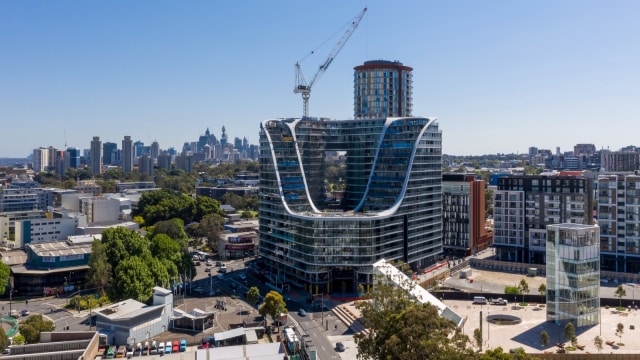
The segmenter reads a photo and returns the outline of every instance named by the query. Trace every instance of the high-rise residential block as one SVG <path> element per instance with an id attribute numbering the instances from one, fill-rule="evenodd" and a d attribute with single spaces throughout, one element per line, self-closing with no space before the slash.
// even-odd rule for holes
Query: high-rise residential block
<path id="1" fill-rule="evenodd" d="M 565 223 L 593 225 L 593 217 L 591 211 L 593 196 L 591 179 L 575 176 L 512 175 L 498 178 L 498 188 L 494 193 L 494 234 L 493 241 L 495 248 L 497 260 L 541 264 L 545 263 L 546 251 L 545 247 L 546 225 Z"/>
<path id="2" fill-rule="evenodd" d="M 640 273 L 640 176 L 636 175 L 611 174 L 599 176 L 597 180 L 597 219 L 600 227 L 601 263 L 602 270 L 619 272 Z"/>
<path id="3" fill-rule="evenodd" d="M 400 260 L 416 268 L 422 268 L 434 263 L 442 251 L 442 162 L 442 134 L 435 119 L 417 117 L 330 121 L 307 118 L 268 120 L 261 123 L 260 140 L 260 227 L 260 253 L 268 269 L 268 279 L 275 286 L 285 289 L 290 283 L 302 287 L 311 294 L 332 292 L 355 293 L 360 285 L 366 288 L 373 283 L 373 264 L 381 259 Z M 325 181 L 326 157 L 335 152 L 345 153 L 344 193 L 339 204 L 327 198 L 329 188 Z"/>
<path id="4" fill-rule="evenodd" d="M 48 169 L 49 159 L 49 152 L 47 148 L 41 147 L 33 150 L 33 170 L 37 173 L 46 171 Z"/>
<path id="5" fill-rule="evenodd" d="M 446 255 L 451 256 L 465 257 L 486 249 L 491 243 L 492 236 L 485 227 L 485 181 L 473 175 L 463 174 L 444 174 L 442 180 L 443 236 L 443 250 Z"/>
<path id="6" fill-rule="evenodd" d="M 389 117 L 408 117 L 412 116 L 413 91 L 412 68 L 404 65 L 397 61 L 373 60 L 375 61 L 366 61 L 363 65 L 355 66 L 354 71 L 354 118 L 359 119 L 370 119 Z"/>

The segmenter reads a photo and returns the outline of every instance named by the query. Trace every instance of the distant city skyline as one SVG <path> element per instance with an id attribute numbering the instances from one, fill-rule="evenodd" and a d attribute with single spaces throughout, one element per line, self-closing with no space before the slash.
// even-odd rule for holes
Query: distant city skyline
<path id="1" fill-rule="evenodd" d="M 347 119 L 354 118 L 353 69 L 369 60 L 399 61 L 413 69 L 413 116 L 437 117 L 443 134 L 443 153 L 451 155 L 476 155 L 500 153 L 526 153 L 529 146 L 569 152 L 576 143 L 591 143 L 612 150 L 638 144 L 635 120 L 639 118 L 640 49 L 633 45 L 640 34 L 640 25 L 636 19 L 640 3 L 629 0 L 610 2 L 587 0 L 516 2 L 503 0 L 442 2 L 404 1 L 396 3 L 379 0 L 347 2 L 335 0 L 320 2 L 279 1 L 203 2 L 180 3 L 151 0 L 98 2 L 0 2 L 0 109 L 0 157 L 26 157 L 39 147 L 88 149 L 94 135 L 104 142 L 120 142 L 125 134 L 150 145 L 155 139 L 163 149 L 194 141 L 208 126 L 216 135 L 224 125 L 230 137 L 246 137 L 252 145 L 258 143 L 259 123 L 266 119 L 302 116 L 302 100 L 293 91 L 295 62 L 300 60 L 304 74 L 310 78 L 336 43 L 351 19 L 367 5 L 368 11 L 357 30 L 311 91 L 310 116 Z"/>

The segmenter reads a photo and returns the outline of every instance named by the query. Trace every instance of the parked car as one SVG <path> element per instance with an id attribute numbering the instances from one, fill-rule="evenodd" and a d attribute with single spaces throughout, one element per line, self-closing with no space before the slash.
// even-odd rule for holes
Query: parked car
<path id="1" fill-rule="evenodd" d="M 205 272 L 211 272 L 211 268 L 209 267 L 208 266 L 205 270 Z"/>
<path id="2" fill-rule="evenodd" d="M 508 301 L 505 299 L 499 298 L 497 299 L 492 301 L 492 304 L 501 305 L 508 305 Z"/>
<path id="3" fill-rule="evenodd" d="M 187 348 L 187 343 L 186 339 L 182 339 L 180 342 L 180 352 L 185 352 Z"/>
<path id="4" fill-rule="evenodd" d="M 158 351 L 159 353 L 163 353 L 165 348 L 165 344 L 164 342 L 160 342 L 158 345 Z"/>
<path id="5" fill-rule="evenodd" d="M 345 347 L 343 343 L 341 342 L 337 342 L 336 345 L 335 351 L 336 349 L 336 351 L 341 352 L 345 351 Z"/>
<path id="6" fill-rule="evenodd" d="M 298 315 L 302 317 L 305 317 L 307 314 L 305 310 L 301 308 L 298 311 Z"/>
<path id="7" fill-rule="evenodd" d="M 166 342 L 165 345 L 165 354 L 169 354 L 173 351 L 172 350 L 171 342 Z"/>
<path id="8" fill-rule="evenodd" d="M 179 341 L 177 340 L 175 340 L 173 341 L 172 352 L 176 352 L 175 353 L 179 352 Z"/>

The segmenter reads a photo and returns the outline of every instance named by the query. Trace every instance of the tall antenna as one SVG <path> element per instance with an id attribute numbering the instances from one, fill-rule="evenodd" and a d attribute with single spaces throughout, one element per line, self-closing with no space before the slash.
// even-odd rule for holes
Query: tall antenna
<path id="1" fill-rule="evenodd" d="M 67 148 L 66 130 L 67 129 L 63 130 L 64 132 L 64 150 L 68 149 Z"/>

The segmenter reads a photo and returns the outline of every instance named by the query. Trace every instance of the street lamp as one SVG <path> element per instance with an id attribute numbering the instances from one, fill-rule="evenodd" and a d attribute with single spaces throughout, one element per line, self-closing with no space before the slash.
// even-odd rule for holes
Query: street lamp
<path id="1" fill-rule="evenodd" d="M 12 313 L 12 294 L 13 294 L 15 290 L 13 289 L 11 281 L 9 279 L 8 283 L 9 287 L 9 299 L 10 297 L 9 306 L 9 314 L 11 317 Z"/>
<path id="2" fill-rule="evenodd" d="M 488 334 L 487 341 L 487 345 L 489 344 L 490 338 L 490 320 L 489 322 L 490 316 L 490 311 L 488 311 L 487 314 L 487 336 Z M 489 347 L 490 349 L 490 346 Z"/>

